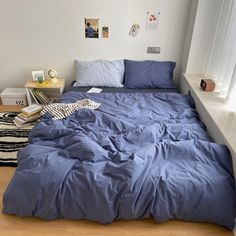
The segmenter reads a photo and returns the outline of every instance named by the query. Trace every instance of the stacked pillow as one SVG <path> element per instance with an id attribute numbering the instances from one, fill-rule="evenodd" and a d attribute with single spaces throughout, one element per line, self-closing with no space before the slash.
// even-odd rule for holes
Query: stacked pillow
<path id="1" fill-rule="evenodd" d="M 110 61 L 105 60 L 87 61 L 82 61 L 76 60 L 76 78 L 77 86 L 91 86 L 112 87 L 123 87 L 124 67 L 124 61 L 122 60 Z"/>
<path id="2" fill-rule="evenodd" d="M 125 60 L 125 87 L 128 88 L 166 88 L 175 88 L 175 85 L 173 81 L 173 73 L 176 63 L 167 61 L 166 62 L 152 61 L 137 61 Z"/>
<path id="3" fill-rule="evenodd" d="M 86 61 L 82 61 L 76 60 L 76 67 L 77 69 L 76 74 L 77 86 L 90 86 L 113 87 L 138 88 L 142 89 L 143 88 L 176 88 L 176 87 L 173 81 L 173 72 L 177 63 L 169 61 L 160 62 L 158 61 L 145 61 L 123 60 L 108 61 L 106 60 Z"/>

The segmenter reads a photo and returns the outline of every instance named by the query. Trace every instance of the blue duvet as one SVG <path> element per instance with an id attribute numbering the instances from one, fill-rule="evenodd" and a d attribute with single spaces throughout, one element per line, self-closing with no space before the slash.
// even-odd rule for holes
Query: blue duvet
<path id="1" fill-rule="evenodd" d="M 207 133 L 204 126 L 200 121 L 191 97 L 173 93 L 137 93 L 119 94 L 107 93 L 93 94 L 69 92 L 62 97 L 62 102 L 74 102 L 81 99 L 89 98 L 102 104 L 97 110 L 81 109 L 65 119 L 56 121 L 48 114 L 32 131 L 29 138 L 30 144 L 18 153 L 18 167 L 3 197 L 3 213 L 24 216 L 34 216 L 49 220 L 60 218 L 79 219 L 86 219 L 106 224 L 119 219 L 141 219 L 152 217 L 159 223 L 170 219 L 177 219 L 189 221 L 213 222 L 232 229 L 234 225 L 236 208 L 235 186 L 231 159 L 228 149 L 223 145 L 214 143 Z"/>

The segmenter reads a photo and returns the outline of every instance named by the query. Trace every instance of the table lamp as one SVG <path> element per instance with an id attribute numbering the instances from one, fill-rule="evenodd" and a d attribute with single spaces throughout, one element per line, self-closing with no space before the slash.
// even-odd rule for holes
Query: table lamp
<path id="1" fill-rule="evenodd" d="M 48 72 L 48 74 L 51 79 L 49 80 L 53 83 L 56 83 L 57 81 L 57 73 L 55 69 L 50 69 Z"/>

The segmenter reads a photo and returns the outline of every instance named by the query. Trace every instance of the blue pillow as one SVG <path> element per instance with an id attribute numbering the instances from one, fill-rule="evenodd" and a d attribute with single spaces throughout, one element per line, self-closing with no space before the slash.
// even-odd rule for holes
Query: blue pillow
<path id="1" fill-rule="evenodd" d="M 176 88 L 176 86 L 174 82 L 173 81 L 173 72 L 176 65 L 176 63 L 175 62 L 167 61 L 163 62 L 155 61 L 140 61 L 124 60 L 125 64 L 125 87 L 128 88 Z"/>
<path id="2" fill-rule="evenodd" d="M 76 60 L 76 85 L 79 86 L 92 86 L 113 87 L 123 87 L 124 69 L 124 61 L 122 60 L 109 61 L 107 60 L 85 61 Z"/>

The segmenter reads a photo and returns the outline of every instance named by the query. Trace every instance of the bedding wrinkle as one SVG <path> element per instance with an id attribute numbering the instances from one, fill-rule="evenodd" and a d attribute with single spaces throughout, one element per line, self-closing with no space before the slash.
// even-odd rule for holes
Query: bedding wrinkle
<path id="1" fill-rule="evenodd" d="M 74 219 L 84 219 L 107 224 L 119 219 L 130 220 L 152 217 L 158 222 L 174 219 L 190 221 L 203 221 L 219 224 L 231 229 L 235 226 L 236 204 L 235 181 L 233 176 L 232 159 L 226 146 L 214 143 L 207 133 L 204 125 L 199 118 L 190 95 L 183 96 L 177 93 L 88 93 L 68 92 L 62 96 L 61 103 L 71 103 L 85 99 L 90 99 L 102 105 L 96 110 L 82 109 L 61 120 L 53 120 L 51 114 L 45 114 L 41 122 L 35 126 L 30 135 L 30 144 L 20 151 L 18 155 L 18 167 L 4 195 L 3 202 L 3 213 L 8 214 L 14 214 L 24 216 L 36 216 L 46 220 L 61 218 Z"/>
<path id="2" fill-rule="evenodd" d="M 135 197 L 134 195 L 134 201 L 133 210 L 134 212 L 138 212 L 139 206 L 142 205 L 143 207 L 143 212 L 140 212 L 140 214 L 139 218 L 145 219 L 144 218 L 150 217 L 150 210 L 154 200 L 154 196 L 149 197 L 145 197 L 145 193 L 147 194 L 149 191 L 151 195 L 153 194 L 151 190 L 154 188 L 152 187 L 154 186 L 150 185 L 149 176 L 150 171 L 152 163 L 153 163 L 152 156 L 146 156 L 148 157 L 144 159 L 145 165 L 143 165 L 145 171 L 141 172 L 143 173 L 138 174 L 143 176 L 144 177 L 140 180 L 143 182 L 136 182 L 137 188 L 140 188 L 138 192 Z M 138 178 L 139 180 L 141 179 L 139 178 Z"/>

